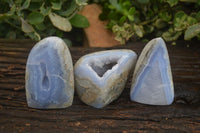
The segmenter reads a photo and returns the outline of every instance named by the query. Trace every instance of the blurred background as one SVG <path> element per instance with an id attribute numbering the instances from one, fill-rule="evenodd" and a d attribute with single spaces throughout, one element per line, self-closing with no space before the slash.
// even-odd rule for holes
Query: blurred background
<path id="1" fill-rule="evenodd" d="M 183 40 L 187 41 L 189 40 L 200 41 L 200 0 L 121 0 L 48 0 L 0 0 L 0 38 L 12 40 L 19 39 L 30 39 L 34 41 L 38 41 L 48 36 L 57 36 L 62 38 L 66 42 L 68 46 L 79 46 L 102 47 L 106 47 L 120 45 L 124 45 L 130 42 L 139 41 L 146 42 L 156 37 L 163 37 L 164 41 L 171 42 L 174 46 L 177 40 Z"/>

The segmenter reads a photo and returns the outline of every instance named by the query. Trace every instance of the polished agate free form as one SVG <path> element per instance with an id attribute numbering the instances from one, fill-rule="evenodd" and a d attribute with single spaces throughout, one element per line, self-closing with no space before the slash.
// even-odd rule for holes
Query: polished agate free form
<path id="1" fill-rule="evenodd" d="M 26 94 L 27 102 L 29 107 L 42 109 L 61 108 L 65 108 L 71 105 L 73 100 L 74 92 L 74 80 L 72 60 L 71 55 L 69 51 L 67 46 L 63 40 L 57 37 L 47 37 L 36 44 L 32 49 L 28 57 L 26 68 Z"/>
<path id="2" fill-rule="evenodd" d="M 172 103 L 174 99 L 174 89 L 172 75 L 171 69 L 170 62 L 166 45 L 163 39 L 161 38 L 157 38 L 153 39 L 147 44 L 146 45 L 142 51 L 142 52 L 137 61 L 133 75 L 131 90 L 130 94 L 131 100 L 137 102 L 145 104 L 156 105 L 168 105 Z"/>
<path id="3" fill-rule="evenodd" d="M 74 68 L 75 74 L 75 87 L 79 97 L 85 103 L 96 108 L 101 108 L 107 105 L 119 97 L 125 86 L 128 77 L 131 72 L 131 69 L 133 69 L 136 62 L 137 57 L 136 53 L 131 50 L 125 50 L 122 49 L 118 50 L 110 50 L 97 52 L 89 54 L 86 55 L 80 58 L 76 63 Z"/>

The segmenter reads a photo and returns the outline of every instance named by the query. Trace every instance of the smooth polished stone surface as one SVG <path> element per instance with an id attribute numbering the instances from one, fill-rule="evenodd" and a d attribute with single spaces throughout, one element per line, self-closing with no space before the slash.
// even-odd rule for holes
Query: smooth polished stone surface
<path id="1" fill-rule="evenodd" d="M 131 70 L 134 66 L 136 62 L 137 57 L 136 53 L 130 50 L 107 50 L 109 51 L 104 51 L 92 53 L 84 56 L 79 59 L 75 65 L 74 72 L 75 70 L 75 84 L 78 95 L 83 102 L 96 108 L 101 108 L 107 105 L 119 97 L 125 86 L 128 77 L 131 72 Z"/>
<path id="2" fill-rule="evenodd" d="M 67 107 L 71 105 L 73 101 L 74 91 L 74 82 L 73 67 L 71 55 L 66 44 L 65 44 L 63 40 L 57 37 L 47 37 L 36 44 L 32 49 L 28 57 L 26 68 L 26 94 L 28 106 L 34 108 L 44 109 L 59 108 L 63 108 Z"/>
<path id="3" fill-rule="evenodd" d="M 153 105 L 168 105 L 172 103 L 174 98 L 174 90 L 172 76 L 169 58 L 167 49 L 165 43 L 162 38 L 155 38 L 148 43 L 143 50 L 136 64 L 132 82 L 131 90 L 130 95 L 132 101 L 135 101 L 141 103 Z"/>

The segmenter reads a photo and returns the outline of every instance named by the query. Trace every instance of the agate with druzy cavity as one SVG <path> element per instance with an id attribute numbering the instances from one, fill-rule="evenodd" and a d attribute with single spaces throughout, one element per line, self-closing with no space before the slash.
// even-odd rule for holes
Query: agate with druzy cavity
<path id="1" fill-rule="evenodd" d="M 135 101 L 141 103 L 153 105 L 168 105 L 172 103 L 174 98 L 174 90 L 172 76 L 169 58 L 167 49 L 165 43 L 162 38 L 155 38 L 148 43 L 143 50 L 136 64 L 134 74 L 133 72 L 133 77 L 130 95 L 132 101 Z"/>
<path id="2" fill-rule="evenodd" d="M 72 103 L 74 94 L 74 82 L 73 67 L 71 55 L 66 44 L 65 44 L 63 40 L 57 37 L 47 37 L 36 44 L 32 49 L 28 57 L 26 68 L 26 92 L 27 102 L 29 107 L 42 109 L 61 108 L 69 107 Z"/>
<path id="3" fill-rule="evenodd" d="M 92 106 L 96 108 L 101 108 L 107 105 L 119 97 L 125 86 L 128 76 L 135 64 L 137 56 L 136 53 L 130 50 L 107 50 L 109 51 L 104 51 L 92 53 L 84 56 L 79 59 L 75 65 L 74 72 L 75 70 L 75 85 L 78 95 L 82 101 L 88 105 Z"/>

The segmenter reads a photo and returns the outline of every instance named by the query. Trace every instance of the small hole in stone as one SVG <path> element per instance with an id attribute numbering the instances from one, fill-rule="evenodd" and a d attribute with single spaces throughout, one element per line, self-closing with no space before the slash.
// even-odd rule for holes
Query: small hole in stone
<path id="1" fill-rule="evenodd" d="M 49 79 L 47 75 L 46 64 L 42 62 L 41 64 L 40 62 L 40 66 L 43 74 L 42 81 L 42 88 L 44 89 L 48 89 L 49 87 Z"/>
<path id="2" fill-rule="evenodd" d="M 103 61 L 102 60 L 103 64 L 104 65 L 100 66 L 93 62 L 90 64 L 91 68 L 96 72 L 99 77 L 103 77 L 103 76 L 107 71 L 111 69 L 117 64 L 118 64 L 118 59 L 113 60 L 108 62 L 109 61 Z"/>

